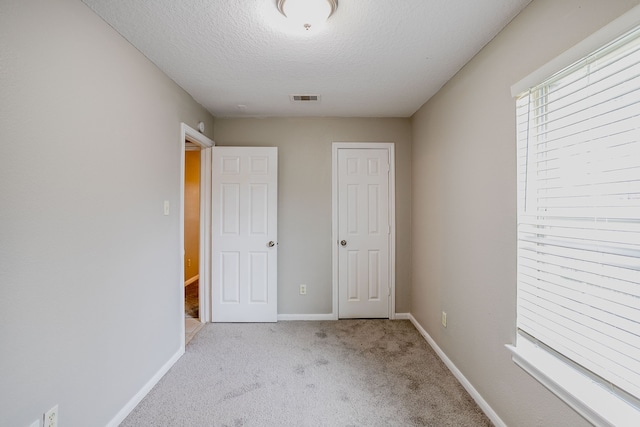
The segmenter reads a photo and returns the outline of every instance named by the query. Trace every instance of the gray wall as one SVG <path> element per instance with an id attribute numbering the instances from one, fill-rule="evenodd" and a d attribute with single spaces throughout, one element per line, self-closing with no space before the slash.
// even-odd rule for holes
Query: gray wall
<path id="1" fill-rule="evenodd" d="M 637 4 L 637 0 L 535 0 L 412 117 L 413 141 L 412 210 L 413 232 L 412 314 L 505 422 L 511 426 L 578 426 L 587 424 L 584 420 L 515 365 L 504 345 L 513 342 L 515 336 L 516 258 L 516 203 L 515 102 L 510 93 L 510 86 Z M 447 312 L 448 328 L 441 327 L 440 316 L 443 310 Z"/>
<path id="2" fill-rule="evenodd" d="M 283 314 L 308 314 L 331 313 L 332 299 L 332 208 L 331 194 L 332 142 L 394 142 L 396 158 L 396 242 L 397 246 L 396 279 L 396 312 L 408 312 L 410 303 L 410 238 L 411 132 L 409 119 L 306 118 L 286 119 L 236 119 L 216 118 L 214 137 L 216 145 L 267 146 L 279 146 L 278 265 L 278 313 Z M 307 284 L 307 295 L 299 296 L 298 287 L 302 283 Z"/>
<path id="3" fill-rule="evenodd" d="M 180 347 L 181 254 L 179 249 L 180 121 L 194 127 L 201 119 L 213 130 L 213 118 L 189 96 L 79 0 L 19 0 L 0 3 L 0 253 L 0 426 L 27 426 L 55 404 L 59 404 L 60 426 L 99 426 L 108 423 Z M 169 200 L 173 209 L 169 216 L 163 216 L 163 202 Z"/>
<path id="4" fill-rule="evenodd" d="M 78 0 L 24 0 L 0 4 L 0 341 L 4 347 L 0 363 L 0 426 L 27 426 L 57 402 L 65 426 L 105 425 L 179 348 L 181 275 L 179 246 L 179 123 L 205 121 L 211 137 L 214 121 L 209 114 Z M 330 313 L 331 304 L 331 141 L 379 141 L 396 143 L 397 191 L 397 312 L 410 311 L 509 426 L 585 425 L 582 419 L 513 364 L 505 347 L 515 336 L 515 149 L 514 102 L 509 93 L 509 86 L 639 2 L 635 0 L 536 0 L 411 119 L 216 119 L 214 137 L 219 145 L 259 145 L 280 147 L 280 248 L 279 313 Z M 171 216 L 162 216 L 162 200 L 172 202 Z M 297 284 L 308 283 L 308 296 L 298 296 Z M 448 312 L 448 329 L 439 323 L 442 309 Z"/>

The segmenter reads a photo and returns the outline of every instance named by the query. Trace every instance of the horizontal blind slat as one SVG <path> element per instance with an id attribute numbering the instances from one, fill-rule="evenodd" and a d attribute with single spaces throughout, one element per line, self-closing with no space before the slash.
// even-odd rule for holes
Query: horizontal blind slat
<path id="1" fill-rule="evenodd" d="M 578 124 L 599 117 L 603 114 L 607 115 L 615 113 L 621 109 L 632 104 L 637 101 L 638 91 L 640 88 L 640 77 L 636 76 L 630 79 L 613 83 L 619 91 L 612 93 L 608 92 L 607 97 L 596 98 L 602 93 L 595 92 L 589 88 L 582 90 L 571 99 L 553 100 L 544 106 L 548 108 L 553 107 L 553 103 L 567 102 L 563 105 L 558 105 L 559 109 L 554 109 L 554 114 L 550 115 L 547 110 L 531 117 L 534 121 L 539 120 L 541 116 L 548 116 L 543 124 L 537 125 L 534 129 L 538 135 L 547 135 L 549 130 L 556 131 L 570 127 L 574 127 Z M 609 104 L 617 105 L 622 97 L 630 98 L 626 105 L 618 106 L 607 108 L 605 112 L 601 110 Z M 612 88 L 613 86 L 609 88 L 603 88 L 603 91 Z"/>
<path id="2" fill-rule="evenodd" d="M 531 225 L 521 224 L 519 228 L 519 232 L 535 235 L 544 235 L 549 237 L 573 239 L 586 242 L 610 244 L 615 243 L 622 244 L 631 249 L 636 249 L 640 254 L 640 233 L 626 230 L 596 230 L 585 227 L 579 228 L 564 227 L 560 225 L 548 225 L 543 227 Z"/>
<path id="3" fill-rule="evenodd" d="M 638 347 L 638 336 L 625 332 L 616 333 L 616 329 L 607 325 L 600 325 L 593 319 L 576 310 L 581 308 L 579 304 L 568 302 L 558 298 L 554 300 L 552 295 L 547 297 L 536 288 L 529 289 L 525 286 L 522 297 L 524 309 L 530 303 L 535 305 L 545 312 L 538 311 L 538 315 L 546 320 L 561 324 L 569 335 L 575 333 L 579 336 L 574 338 L 577 343 L 590 347 L 601 354 L 609 354 L 617 359 L 621 359 L 626 367 L 640 373 L 640 351 Z M 612 351 L 620 354 L 611 354 Z"/>
<path id="4" fill-rule="evenodd" d="M 541 289 L 565 297 L 594 309 L 594 316 L 607 319 L 606 323 L 613 325 L 621 330 L 628 331 L 640 337 L 640 310 L 636 307 L 640 302 L 639 298 L 632 295 L 620 293 L 600 291 L 598 284 L 579 282 L 562 275 L 558 275 L 547 271 L 543 268 L 537 268 L 520 263 L 519 268 L 520 279 L 525 283 L 537 286 Z"/>
<path id="5" fill-rule="evenodd" d="M 548 239 L 527 235 L 523 233 L 519 233 L 519 238 L 521 242 L 525 242 L 531 245 L 521 245 L 521 249 L 531 249 L 535 244 L 535 251 L 542 253 L 549 253 L 563 256 L 574 259 L 580 259 L 602 265 L 609 265 L 640 272 L 640 258 L 637 257 L 637 251 L 619 246 L 615 246 L 601 245 L 597 246 L 580 242 L 571 242 L 566 240 L 554 239 Z"/>
<path id="6" fill-rule="evenodd" d="M 640 62 L 636 62 L 621 73 L 610 75 L 608 79 L 600 80 L 591 85 L 578 88 L 572 92 L 561 94 L 552 92 L 544 96 L 546 101 L 540 104 L 530 119 L 539 122 L 542 117 L 546 116 L 543 124 L 554 126 L 557 122 L 573 115 L 578 115 L 589 109 L 594 109 L 611 100 L 633 94 L 640 86 L 640 79 L 637 74 L 640 69 Z"/>
<path id="7" fill-rule="evenodd" d="M 612 220 L 623 220 L 636 221 L 640 216 L 640 209 L 636 207 L 619 208 L 613 207 L 596 207 L 577 209 L 579 208 L 563 207 L 558 207 L 556 208 L 549 208 L 542 212 L 534 211 L 536 216 L 548 216 L 573 218 L 580 217 L 606 218 Z M 533 211 L 533 208 L 529 200 L 527 207 L 527 212 Z"/>
<path id="8" fill-rule="evenodd" d="M 594 351 L 590 343 L 582 343 L 576 340 L 576 335 L 571 331 L 545 321 L 545 316 L 536 315 L 538 311 L 545 311 L 536 306 L 527 306 L 526 302 L 521 301 L 522 305 L 521 327 L 524 331 L 537 338 L 542 342 L 553 347 L 561 354 L 575 361 L 589 370 L 605 378 L 611 378 L 620 386 L 629 390 L 639 386 L 637 382 L 639 375 L 631 370 L 627 369 L 619 363 L 613 362 L 607 357 Z"/>
<path id="9" fill-rule="evenodd" d="M 599 286 L 602 276 L 592 272 L 570 268 L 564 263 L 557 263 L 556 258 L 544 257 L 527 257 L 526 254 L 521 256 L 517 266 L 537 271 L 541 271 L 581 283 L 587 288 L 586 291 L 605 300 L 617 302 L 628 306 L 630 301 L 629 296 L 640 298 L 640 287 L 632 282 L 625 281 L 612 278 L 607 278 L 607 287 Z M 640 299 L 635 303 L 639 306 L 633 308 L 640 311 Z M 528 274 L 535 277 L 535 273 L 531 272 Z"/>
<path id="10" fill-rule="evenodd" d="M 578 219 L 580 218 L 563 218 L 528 216 L 522 213 L 520 214 L 518 226 L 545 227 L 560 227 L 568 229 L 579 229 L 599 231 L 624 232 L 635 233 L 640 233 L 640 218 L 635 222 L 630 222 L 626 221 L 622 222 L 610 221 L 606 219 L 590 218 Z M 635 242 L 640 246 L 640 239 Z"/>
<path id="11" fill-rule="evenodd" d="M 535 259 L 542 257 L 551 261 L 554 261 L 560 265 L 565 265 L 570 268 L 599 275 L 605 280 L 612 278 L 631 283 L 637 286 L 639 270 L 626 268 L 622 266 L 609 263 L 600 262 L 600 258 L 594 257 L 588 259 L 579 252 L 572 249 L 553 247 L 540 247 L 521 242 L 518 247 L 519 256 L 529 257 Z"/>
<path id="12" fill-rule="evenodd" d="M 635 44 L 623 54 L 618 55 L 616 58 L 608 62 L 604 62 L 599 58 L 594 57 L 588 58 L 578 63 L 570 70 L 566 70 L 565 74 L 558 74 L 542 84 L 553 88 L 547 92 L 552 96 L 557 92 L 566 92 L 569 86 L 577 86 L 581 87 L 585 85 L 583 81 L 587 76 L 586 68 L 590 67 L 595 74 L 603 69 L 611 70 L 608 75 L 622 71 L 637 63 L 638 52 L 640 49 L 640 44 L 635 41 Z M 625 63 L 616 67 L 617 63 L 625 60 Z M 598 62 L 601 66 L 595 66 Z"/>
<path id="13" fill-rule="evenodd" d="M 519 300 L 523 310 L 521 314 L 527 317 L 532 322 L 528 325 L 530 330 L 535 331 L 536 326 L 547 330 L 543 335 L 560 337 L 565 341 L 564 350 L 559 352 L 566 355 L 572 351 L 580 354 L 582 358 L 607 370 L 624 376 L 631 375 L 640 375 L 639 364 L 636 360 L 604 345 L 592 337 L 581 335 L 571 328 L 579 323 L 554 312 L 546 307 L 547 303 L 543 300 L 531 294 L 524 294 Z M 609 359 L 614 359 L 612 363 Z M 535 332 L 531 334 L 535 336 Z"/>
<path id="14" fill-rule="evenodd" d="M 519 318 L 519 323 L 520 329 L 537 338 L 542 342 L 553 348 L 561 354 L 581 365 L 603 378 L 609 379 L 622 389 L 632 394 L 640 392 L 640 375 L 629 371 L 617 364 L 614 368 L 608 359 L 591 351 L 589 347 L 580 345 L 571 339 L 575 336 L 570 332 L 558 330 L 557 325 L 547 326 L 542 317 L 538 316 L 531 320 L 527 318 L 524 312 Z M 522 307 L 523 312 L 526 307 Z"/>

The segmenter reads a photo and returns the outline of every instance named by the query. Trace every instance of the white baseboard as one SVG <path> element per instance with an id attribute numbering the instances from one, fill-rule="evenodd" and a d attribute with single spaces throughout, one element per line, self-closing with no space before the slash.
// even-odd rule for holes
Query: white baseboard
<path id="1" fill-rule="evenodd" d="M 298 320 L 311 321 L 320 321 L 335 320 L 334 314 L 330 313 L 328 314 L 278 314 L 277 319 L 279 321 L 294 321 Z"/>
<path id="2" fill-rule="evenodd" d="M 449 369 L 486 415 L 496 427 L 507 427 L 507 426 L 498 415 L 482 397 L 480 394 L 466 378 L 462 373 L 440 348 L 425 330 L 411 314 L 409 314 L 409 319 Z M 398 313 L 395 317 L 398 318 Z"/>
<path id="3" fill-rule="evenodd" d="M 117 427 L 133 410 L 151 390 L 160 380 L 177 361 L 184 353 L 184 345 L 154 374 L 154 375 L 130 400 L 107 425 L 107 427 Z"/>
<path id="4" fill-rule="evenodd" d="M 329 313 L 330 314 L 278 314 L 277 319 L 279 321 L 295 321 L 299 320 L 308 321 L 319 321 L 338 320 L 333 314 Z M 409 313 L 395 313 L 395 320 L 411 320 L 411 314 Z"/>

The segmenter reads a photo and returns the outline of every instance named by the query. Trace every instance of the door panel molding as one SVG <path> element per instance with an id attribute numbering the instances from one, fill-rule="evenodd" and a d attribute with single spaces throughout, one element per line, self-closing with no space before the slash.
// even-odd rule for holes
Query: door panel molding
<path id="1" fill-rule="evenodd" d="M 332 147 L 332 268 L 332 319 L 338 320 L 339 316 L 339 271 L 338 271 L 340 248 L 338 223 L 339 218 L 338 167 L 338 154 L 341 149 L 384 149 L 388 150 L 389 166 L 389 250 L 389 282 L 390 292 L 388 313 L 390 319 L 396 319 L 395 304 L 395 281 L 396 273 L 395 269 L 396 251 L 395 181 L 395 143 L 381 142 L 333 142 Z M 380 165 L 368 164 L 367 168 L 375 170 Z M 388 230 L 379 230 L 383 232 Z"/>

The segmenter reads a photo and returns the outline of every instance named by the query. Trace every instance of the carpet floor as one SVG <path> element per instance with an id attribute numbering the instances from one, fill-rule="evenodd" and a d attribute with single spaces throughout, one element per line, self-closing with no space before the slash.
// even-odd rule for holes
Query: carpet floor
<path id="1" fill-rule="evenodd" d="M 186 353 L 132 412 L 120 426 L 254 426 L 259 427 L 282 426 L 488 426 L 492 424 L 409 321 L 369 320 L 342 320 L 338 321 L 306 322 L 291 321 L 272 324 L 206 324 L 186 349 Z"/>

